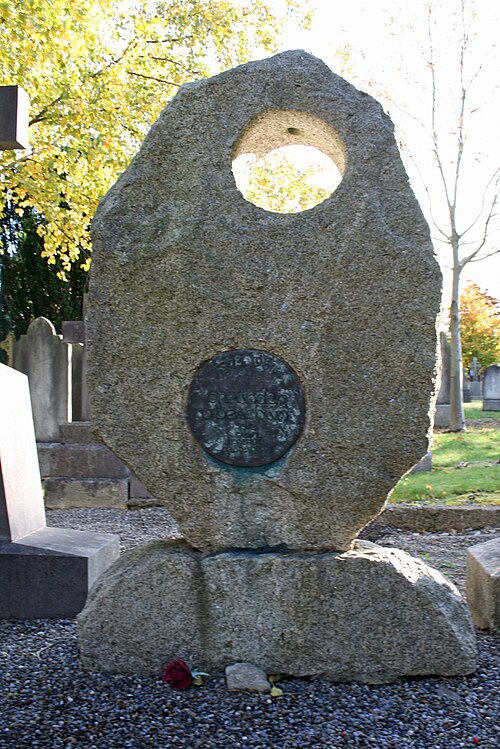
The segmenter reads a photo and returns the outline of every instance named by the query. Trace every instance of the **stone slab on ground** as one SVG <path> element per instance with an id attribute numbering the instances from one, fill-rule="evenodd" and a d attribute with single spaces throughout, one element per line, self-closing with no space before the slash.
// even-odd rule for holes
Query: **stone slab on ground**
<path id="1" fill-rule="evenodd" d="M 457 531 L 493 527 L 500 525 L 500 506 L 496 505 L 487 506 L 483 505 L 454 506 L 438 505 L 423 505 L 419 506 L 406 504 L 387 505 L 385 510 L 373 521 L 373 525 L 384 525 L 419 532 L 435 532 L 453 530 Z"/>
<path id="2" fill-rule="evenodd" d="M 253 663 L 269 674 L 320 675 L 339 681 L 390 682 L 403 676 L 468 674 L 475 670 L 475 635 L 468 608 L 456 589 L 437 572 L 401 551 L 379 547 L 365 548 L 338 554 L 228 552 L 202 556 L 182 543 L 154 542 L 124 555 L 96 584 L 78 618 L 82 668 L 99 671 L 145 673 L 160 673 L 162 664 L 176 658 L 192 659 L 202 671 L 222 672 L 227 665 L 242 661 Z"/>
<path id="3" fill-rule="evenodd" d="M 399 155 L 392 124 L 379 103 L 334 74 L 324 63 L 299 49 L 183 86 L 154 124 L 130 166 L 102 200 L 93 221 L 93 257 L 86 329 L 92 418 L 101 438 L 136 474 L 150 492 L 170 510 L 185 537 L 196 549 L 215 550 L 229 546 L 258 548 L 286 543 L 291 549 L 347 549 L 361 528 L 379 512 L 392 488 L 428 449 L 429 407 L 436 371 L 436 321 L 441 299 L 441 276 L 427 225 L 410 186 Z M 293 370 L 304 391 L 306 415 L 302 432 L 293 446 L 276 462 L 251 468 L 229 465 L 208 455 L 190 431 L 185 407 L 192 379 L 211 357 L 236 349 L 261 351 L 280 358 Z M 335 161 L 344 178 L 332 196 L 309 211 L 287 215 L 265 211 L 242 198 L 230 167 L 233 160 L 251 153 L 259 155 L 291 143 L 317 147 Z M 215 416 L 226 424 L 222 431 L 246 450 L 256 436 L 230 407 Z M 266 402 L 263 421 L 275 419 L 275 393 L 253 392 L 251 384 L 240 394 L 251 412 L 257 396 Z M 200 416 L 219 429 L 206 409 Z"/>
<path id="4" fill-rule="evenodd" d="M 489 629 L 495 632 L 500 632 L 500 536 L 484 543 L 475 545 L 468 549 L 467 556 L 467 598 L 475 624 L 480 628 Z"/>

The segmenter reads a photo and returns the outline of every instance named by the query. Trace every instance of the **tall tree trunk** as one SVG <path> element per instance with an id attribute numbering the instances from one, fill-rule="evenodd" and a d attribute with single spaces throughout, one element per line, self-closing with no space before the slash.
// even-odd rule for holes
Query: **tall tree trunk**
<path id="1" fill-rule="evenodd" d="M 462 357 L 460 324 L 459 287 L 461 268 L 458 255 L 459 249 L 459 242 L 455 232 L 452 238 L 452 246 L 454 255 L 450 320 L 451 355 L 450 360 L 450 431 L 463 431 L 465 427 L 463 404 L 463 393 L 462 389 L 463 377 Z"/>

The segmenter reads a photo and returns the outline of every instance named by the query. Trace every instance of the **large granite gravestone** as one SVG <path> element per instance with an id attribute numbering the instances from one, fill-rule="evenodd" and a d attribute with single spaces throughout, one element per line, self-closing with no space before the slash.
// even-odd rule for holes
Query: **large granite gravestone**
<path id="1" fill-rule="evenodd" d="M 211 671 L 221 671 L 230 661 L 251 661 L 265 670 L 296 674 L 323 673 L 333 678 L 387 681 L 406 673 L 467 673 L 474 669 L 474 634 L 468 610 L 455 589 L 407 555 L 378 547 L 372 554 L 354 546 L 358 531 L 380 511 L 392 486 L 426 453 L 435 376 L 436 318 L 440 304 L 440 276 L 426 225 L 402 168 L 390 121 L 375 101 L 332 73 L 320 60 L 296 50 L 184 86 L 152 128 L 136 158 L 101 203 L 93 222 L 94 257 L 86 325 L 92 419 L 102 438 L 172 512 L 187 542 L 185 548 L 149 545 L 111 568 L 78 619 L 83 667 L 123 671 L 159 671 L 162 660 L 192 654 Z M 231 169 L 232 160 L 249 153 L 259 156 L 290 143 L 317 147 L 333 159 L 344 177 L 334 195 L 309 211 L 286 215 L 268 212 L 246 201 L 237 189 Z"/>
<path id="2" fill-rule="evenodd" d="M 105 443 L 128 464 L 153 495 L 166 504 L 191 544 L 205 551 L 227 546 L 260 547 L 286 543 L 290 548 L 347 549 L 361 528 L 380 511 L 392 486 L 428 451 L 429 399 L 434 385 L 436 344 L 435 320 L 440 300 L 440 275 L 426 225 L 401 164 L 391 124 L 378 103 L 333 74 L 322 62 L 304 53 L 292 52 L 184 86 L 156 122 L 129 168 L 102 201 L 93 221 L 93 267 L 86 326 L 92 421 Z M 189 397 L 193 380 L 216 356 L 233 356 L 234 367 L 245 372 L 245 350 L 279 358 L 302 385 L 305 408 L 300 436 L 277 461 L 275 433 L 267 461 L 253 467 L 249 443 L 256 437 L 251 398 L 267 398 L 260 424 L 279 421 L 268 400 L 281 397 L 274 385 L 260 382 L 241 391 L 239 402 L 225 400 L 213 414 Z M 259 154 L 291 141 L 315 145 L 335 159 L 344 177 L 334 195 L 307 212 L 286 215 L 268 212 L 246 201 L 236 187 L 231 168 L 232 158 L 250 149 Z M 200 407 L 207 430 L 228 432 L 250 456 L 239 465 L 208 449 L 190 428 L 189 411 Z M 207 389 L 206 401 L 224 392 Z M 284 425 L 296 419 L 287 409 Z"/>
<path id="3" fill-rule="evenodd" d="M 46 523 L 27 376 L 4 365 L 0 366 L 0 618 L 14 619 L 70 617 L 76 615 L 83 607 L 89 590 L 99 576 L 119 555 L 119 538 L 114 535 L 47 527 Z"/>

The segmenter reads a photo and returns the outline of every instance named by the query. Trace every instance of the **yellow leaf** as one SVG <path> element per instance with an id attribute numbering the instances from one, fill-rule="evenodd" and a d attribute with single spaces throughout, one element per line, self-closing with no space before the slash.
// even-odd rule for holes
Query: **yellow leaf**
<path id="1" fill-rule="evenodd" d="M 279 697 L 283 695 L 283 690 L 278 687 L 274 686 L 273 686 L 270 691 L 270 696 L 273 697 Z"/>

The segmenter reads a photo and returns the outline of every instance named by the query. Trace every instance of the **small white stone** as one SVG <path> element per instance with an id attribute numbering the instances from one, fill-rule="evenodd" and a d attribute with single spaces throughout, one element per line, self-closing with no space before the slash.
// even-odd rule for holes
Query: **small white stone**
<path id="1" fill-rule="evenodd" d="M 271 690 L 271 686 L 264 671 L 258 667 L 250 663 L 236 663 L 226 667 L 225 672 L 228 689 L 232 691 L 244 691 L 251 692 L 266 693 Z"/>

